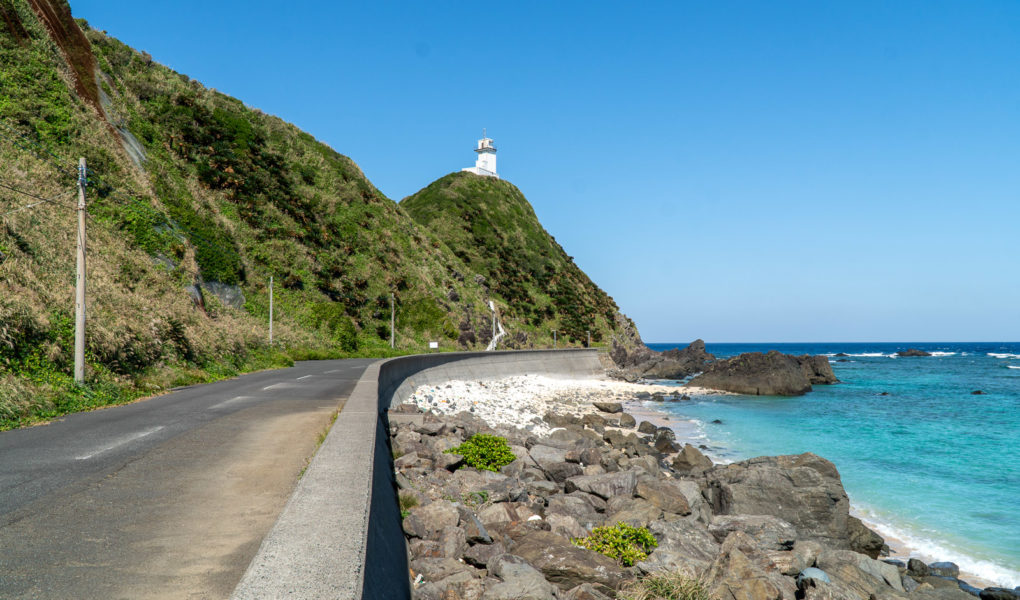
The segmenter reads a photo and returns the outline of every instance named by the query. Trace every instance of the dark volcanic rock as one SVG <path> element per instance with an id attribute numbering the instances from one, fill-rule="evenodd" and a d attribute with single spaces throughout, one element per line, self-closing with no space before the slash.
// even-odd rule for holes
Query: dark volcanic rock
<path id="1" fill-rule="evenodd" d="M 921 350 L 914 348 L 909 348 L 908 350 L 902 351 L 897 352 L 897 356 L 904 357 L 925 357 L 932 356 L 931 353 Z"/>
<path id="2" fill-rule="evenodd" d="M 907 565 L 907 571 L 909 575 L 916 577 L 925 577 L 931 574 L 927 564 L 916 558 L 909 558 Z"/>
<path id="3" fill-rule="evenodd" d="M 704 342 L 698 339 L 682 350 L 674 349 L 659 353 L 642 346 L 629 353 L 615 345 L 610 356 L 623 371 L 617 374 L 631 381 L 641 378 L 662 379 L 681 379 L 704 370 L 709 363 L 715 360 L 714 356 L 706 352 Z"/>
<path id="4" fill-rule="evenodd" d="M 1020 600 L 1020 588 L 1012 590 L 1007 588 L 995 587 L 989 587 L 981 591 L 979 597 L 983 600 Z"/>
<path id="5" fill-rule="evenodd" d="M 878 558 L 885 543 L 883 538 L 878 534 L 867 527 L 860 520 L 852 516 L 848 518 L 848 530 L 850 545 L 851 548 L 874 559 Z"/>
<path id="6" fill-rule="evenodd" d="M 603 412 L 613 414 L 622 412 L 622 407 L 621 403 L 617 402 L 597 402 L 592 403 L 597 409 Z"/>
<path id="7" fill-rule="evenodd" d="M 771 351 L 766 354 L 756 352 L 743 354 L 730 359 L 718 361 L 710 365 L 706 371 L 691 380 L 690 385 L 751 395 L 782 395 L 786 396 L 801 395 L 811 391 L 813 383 L 833 383 L 837 381 L 826 358 L 806 356 L 797 357 L 784 354 L 777 351 Z"/>
<path id="8" fill-rule="evenodd" d="M 833 372 L 827 357 L 822 355 L 811 355 L 806 354 L 794 357 L 800 363 L 811 384 L 830 384 L 839 383 Z"/>
<path id="9" fill-rule="evenodd" d="M 936 576 L 954 578 L 959 578 L 960 568 L 955 563 L 949 562 L 933 562 L 928 565 L 931 574 Z"/>
<path id="10" fill-rule="evenodd" d="M 683 474 L 700 472 L 713 466 L 713 462 L 696 448 L 689 444 L 685 444 L 683 448 L 674 459 L 672 463 L 673 468 L 678 472 Z"/>

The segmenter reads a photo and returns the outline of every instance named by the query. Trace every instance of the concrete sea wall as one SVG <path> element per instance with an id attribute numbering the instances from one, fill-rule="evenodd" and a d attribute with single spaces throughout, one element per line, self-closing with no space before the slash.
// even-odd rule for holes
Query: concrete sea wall
<path id="1" fill-rule="evenodd" d="M 387 408 L 405 400 L 416 387 L 455 379 L 482 380 L 527 374 L 539 374 L 588 379 L 603 373 L 596 349 L 433 354 L 404 357 L 374 363 L 365 370 L 335 423 L 234 592 L 234 599 L 276 598 L 389 599 L 410 598 L 406 550 L 401 525 L 388 438 Z"/>

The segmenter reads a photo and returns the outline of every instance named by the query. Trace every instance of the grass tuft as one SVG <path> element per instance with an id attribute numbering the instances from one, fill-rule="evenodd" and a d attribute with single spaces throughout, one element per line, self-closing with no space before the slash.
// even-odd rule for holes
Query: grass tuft
<path id="1" fill-rule="evenodd" d="M 643 577 L 627 584 L 620 590 L 619 597 L 623 600 L 713 600 L 704 581 L 700 579 L 688 577 L 678 573 L 660 573 Z"/>

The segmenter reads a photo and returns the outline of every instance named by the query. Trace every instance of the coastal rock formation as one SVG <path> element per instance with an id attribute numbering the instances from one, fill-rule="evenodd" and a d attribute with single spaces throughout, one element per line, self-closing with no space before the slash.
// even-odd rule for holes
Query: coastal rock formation
<path id="1" fill-rule="evenodd" d="M 619 369 L 611 374 L 629 381 L 635 381 L 642 378 L 649 379 L 681 379 L 702 371 L 715 359 L 714 355 L 707 353 L 703 339 L 698 339 L 683 349 L 672 349 L 660 353 L 652 350 L 642 344 L 629 350 L 622 345 L 613 344 L 609 354 Z"/>
<path id="2" fill-rule="evenodd" d="M 416 599 L 550 599 L 599 600 L 626 596 L 622 590 L 646 576 L 677 573 L 704 581 L 712 598 L 732 600 L 775 599 L 855 600 L 916 598 L 920 600 L 966 600 L 973 597 L 1006 598 L 1011 590 L 993 589 L 978 591 L 959 580 L 955 565 L 911 560 L 908 565 L 879 561 L 883 539 L 849 514 L 849 502 L 834 464 L 813 454 L 757 458 L 728 465 L 714 465 L 689 444 L 675 454 L 657 452 L 653 442 L 672 439 L 657 428 L 643 427 L 641 434 L 550 412 L 545 421 L 561 423 L 561 428 L 540 434 L 493 420 L 485 422 L 475 413 L 409 415 L 405 413 L 389 428 L 392 447 L 413 449 L 394 461 Z M 625 567 L 610 557 L 572 543 L 598 528 L 622 522 L 646 527 L 658 544 L 632 567 Z M 517 459 L 496 473 L 464 467 L 454 472 L 441 466 L 443 453 L 479 431 L 505 437 Z"/>
<path id="3" fill-rule="evenodd" d="M 689 385 L 751 395 L 780 395 L 787 396 L 802 395 L 812 390 L 812 384 L 828 384 L 838 382 L 825 356 L 791 356 L 773 350 L 765 354 L 758 352 L 746 353 L 730 359 L 714 362 L 701 374 L 691 380 Z"/>
<path id="4" fill-rule="evenodd" d="M 859 530 L 863 525 L 855 518 L 853 523 L 849 514 L 849 500 L 844 490 L 836 467 L 830 462 L 814 454 L 807 454 L 756 458 L 710 469 L 705 475 L 708 487 L 705 493 L 716 515 L 771 515 L 791 524 L 798 534 L 797 539 L 811 539 L 835 548 L 844 548 L 860 552 L 867 551 L 872 558 L 877 558 L 882 543 L 880 538 L 876 548 L 872 536 L 863 536 Z"/>
<path id="5" fill-rule="evenodd" d="M 896 355 L 902 357 L 929 357 L 933 355 L 929 352 L 914 348 L 909 348 L 908 350 L 902 351 L 897 352 Z"/>

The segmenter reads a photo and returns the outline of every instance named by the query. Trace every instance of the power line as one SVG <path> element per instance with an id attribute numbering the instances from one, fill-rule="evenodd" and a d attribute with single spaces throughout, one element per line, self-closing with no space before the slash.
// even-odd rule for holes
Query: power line
<path id="1" fill-rule="evenodd" d="M 37 202 L 26 205 L 0 214 L 0 218 L 6 217 L 8 215 L 12 214 L 38 206 L 45 203 L 58 203 L 58 197 L 47 199 L 43 199 Z"/>
<path id="2" fill-rule="evenodd" d="M 57 202 L 57 197 L 49 199 L 42 197 L 33 193 L 22 190 L 11 186 L 0 181 L 0 187 L 32 198 L 41 201 L 41 202 L 35 204 L 39 204 L 45 202 Z"/>

